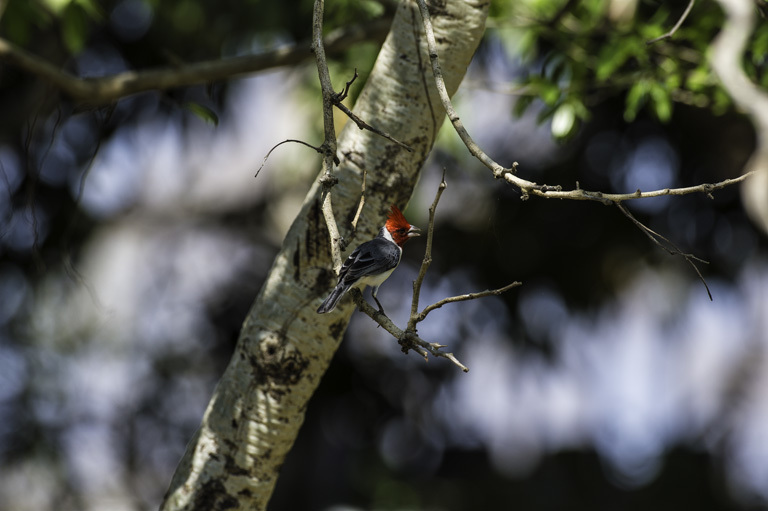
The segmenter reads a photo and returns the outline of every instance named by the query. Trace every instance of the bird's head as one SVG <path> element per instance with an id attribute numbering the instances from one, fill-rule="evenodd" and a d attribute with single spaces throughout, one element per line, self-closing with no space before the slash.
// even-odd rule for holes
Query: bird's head
<path id="1" fill-rule="evenodd" d="M 402 247 L 409 238 L 421 235 L 420 234 L 420 229 L 410 224 L 405 218 L 401 211 L 394 205 L 392 205 L 385 226 L 391 235 L 395 243 Z"/>

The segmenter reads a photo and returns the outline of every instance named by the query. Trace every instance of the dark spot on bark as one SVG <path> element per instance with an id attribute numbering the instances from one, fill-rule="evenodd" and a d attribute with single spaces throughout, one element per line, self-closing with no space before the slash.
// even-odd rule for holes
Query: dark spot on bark
<path id="1" fill-rule="evenodd" d="M 247 470 L 241 467 L 235 463 L 234 459 L 229 455 L 225 455 L 225 469 L 228 474 L 238 476 L 249 476 L 250 474 Z"/>
<path id="2" fill-rule="evenodd" d="M 288 344 L 278 333 L 273 333 L 261 339 L 255 353 L 247 352 L 248 360 L 251 365 L 257 385 L 271 383 L 268 391 L 278 398 L 291 390 L 288 386 L 295 385 L 303 376 L 304 371 L 309 364 L 308 359 L 303 356 L 300 351 L 293 346 Z"/>
<path id="3" fill-rule="evenodd" d="M 322 212 L 322 205 L 319 197 L 313 203 L 308 215 L 308 226 L 304 241 L 306 258 L 310 262 L 317 258 L 321 257 L 326 261 L 330 260 L 329 233 Z"/>
<path id="4" fill-rule="evenodd" d="M 228 439 L 224 439 L 223 442 L 226 447 L 231 451 L 235 451 L 237 450 L 237 446 L 233 441 Z"/>
<path id="5" fill-rule="evenodd" d="M 294 269 L 294 280 L 298 282 L 300 280 L 301 268 L 300 247 L 300 243 L 297 237 L 296 245 L 293 257 Z"/>
<path id="6" fill-rule="evenodd" d="M 239 508 L 239 500 L 234 496 L 228 494 L 224 485 L 220 480 L 212 479 L 201 484 L 190 509 L 203 511 L 204 510 L 216 510 L 235 509 Z"/>
<path id="7" fill-rule="evenodd" d="M 321 268 L 317 275 L 314 283 L 312 287 L 312 293 L 315 295 L 324 297 L 336 283 L 336 275 L 332 270 L 325 268 Z"/>
<path id="8" fill-rule="evenodd" d="M 329 329 L 331 336 L 335 338 L 339 338 L 342 336 L 347 325 L 347 322 L 343 320 L 340 320 L 330 325 Z"/>
<path id="9" fill-rule="evenodd" d="M 236 429 L 238 428 L 238 424 L 237 420 L 233 418 L 231 421 L 231 425 L 232 429 Z"/>
<path id="10" fill-rule="evenodd" d="M 247 498 L 252 498 L 252 493 L 249 489 L 245 488 L 247 489 L 243 489 L 238 492 L 238 495 Z"/>

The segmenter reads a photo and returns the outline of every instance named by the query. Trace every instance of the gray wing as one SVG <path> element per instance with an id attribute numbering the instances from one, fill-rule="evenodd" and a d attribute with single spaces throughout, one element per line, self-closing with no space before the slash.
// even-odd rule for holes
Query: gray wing
<path id="1" fill-rule="evenodd" d="M 362 244 L 353 251 L 341 267 L 339 282 L 352 283 L 365 276 L 378 274 L 394 268 L 398 265 L 401 254 L 399 247 L 391 242 L 382 238 L 376 238 Z"/>

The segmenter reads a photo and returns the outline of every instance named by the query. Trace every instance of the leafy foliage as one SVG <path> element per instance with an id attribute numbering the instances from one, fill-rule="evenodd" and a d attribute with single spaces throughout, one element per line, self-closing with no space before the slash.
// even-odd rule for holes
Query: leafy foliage
<path id="1" fill-rule="evenodd" d="M 571 135 L 579 122 L 587 118 L 587 109 L 610 97 L 623 94 L 625 103 L 624 118 L 629 123 L 645 110 L 663 123 L 671 120 L 675 103 L 683 103 L 724 113 L 732 104 L 720 87 L 707 59 L 706 50 L 722 24 L 722 13 L 714 3 L 697 3 L 679 29 L 671 36 L 652 43 L 650 41 L 668 32 L 680 18 L 688 2 L 640 2 L 620 12 L 615 6 L 619 3 L 597 0 L 546 2 L 529 0 L 521 2 L 499 2 L 494 8 L 496 36 L 518 55 L 527 70 L 518 82 L 526 95 L 515 106 L 515 115 L 522 115 L 536 98 L 545 105 L 538 119 L 552 121 L 552 134 L 556 139 Z M 744 66 L 753 79 L 764 85 L 768 84 L 768 25 L 762 24 L 753 35 L 751 51 Z M 511 20 L 527 20 L 523 25 L 512 25 Z"/>

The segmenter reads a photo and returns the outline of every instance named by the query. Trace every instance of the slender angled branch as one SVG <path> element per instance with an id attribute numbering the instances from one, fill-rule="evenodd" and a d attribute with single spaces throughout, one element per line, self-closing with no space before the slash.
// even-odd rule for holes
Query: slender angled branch
<path id="1" fill-rule="evenodd" d="M 178 67 L 126 72 L 95 78 L 78 77 L 0 37 L 0 59 L 25 71 L 38 76 L 53 84 L 77 102 L 94 106 L 107 104 L 130 95 L 151 90 L 161 90 L 229 79 L 271 68 L 296 64 L 309 58 L 308 41 L 283 46 L 261 54 L 240 56 L 200 62 Z M 324 39 L 328 53 L 338 53 L 364 41 L 383 41 L 391 24 L 391 18 L 382 18 L 372 22 L 345 27 L 332 32 Z"/>
<path id="2" fill-rule="evenodd" d="M 647 45 L 650 45 L 661 40 L 672 37 L 682 25 L 689 14 L 691 10 L 695 3 L 695 0 L 690 0 L 686 8 L 674 26 L 666 33 L 660 36 L 647 41 L 646 42 Z"/>
<path id="3" fill-rule="evenodd" d="M 323 174 L 320 180 L 322 187 L 322 210 L 329 233 L 332 259 L 334 266 L 334 271 L 338 274 L 342 265 L 341 256 L 341 238 L 332 208 L 331 189 L 339 181 L 332 173 L 334 165 L 339 161 L 336 155 L 337 145 L 333 116 L 333 99 L 336 94 L 332 84 L 326 58 L 322 34 L 324 7 L 324 0 L 315 0 L 313 14 L 313 40 L 312 49 L 315 55 L 322 90 L 323 102 L 324 141 L 321 147 L 323 151 Z"/>
<path id="4" fill-rule="evenodd" d="M 417 278 L 413 284 L 413 293 L 410 317 L 407 327 L 408 331 L 415 331 L 418 315 L 418 310 L 420 291 L 427 271 L 432 261 L 432 246 L 434 230 L 434 223 L 436 208 L 443 193 L 447 186 L 445 179 L 445 168 L 444 168 L 439 186 L 432 204 L 429 209 L 429 221 L 427 234 L 425 254 Z"/>

